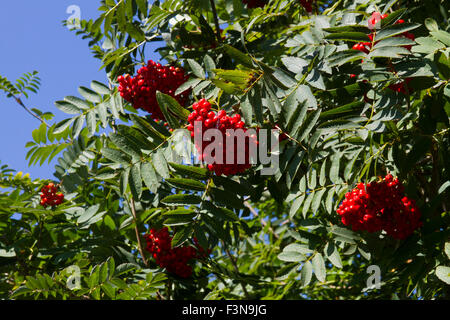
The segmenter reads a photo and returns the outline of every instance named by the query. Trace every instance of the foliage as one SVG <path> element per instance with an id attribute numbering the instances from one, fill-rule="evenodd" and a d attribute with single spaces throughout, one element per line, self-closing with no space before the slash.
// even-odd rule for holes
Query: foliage
<path id="1" fill-rule="evenodd" d="M 48 181 L 34 180 L 3 165 L 0 175 L 0 186 L 6 188 L 0 195 L 0 297 L 16 299 L 350 299 L 449 299 L 449 295 L 450 143 L 450 32 L 448 0 L 315 1 L 313 14 L 308 14 L 297 1 L 271 0 L 264 8 L 248 9 L 239 1 L 226 0 L 154 1 L 153 5 L 144 0 L 103 0 L 98 20 L 82 21 L 77 33 L 87 40 L 95 58 L 101 59 L 108 83 L 92 82 L 90 88 L 79 87 L 81 97 L 67 96 L 54 105 L 70 117 L 60 122 L 41 126 L 33 132 L 27 157 L 30 163 L 43 165 L 58 156 L 55 174 L 67 201 L 59 207 L 44 209 L 39 206 L 39 191 Z M 199 165 L 182 163 L 173 150 L 183 143 L 190 106 L 181 106 L 163 94 L 158 95 L 159 105 L 173 131 L 134 109 L 118 95 L 117 78 L 146 64 L 145 45 L 158 41 L 160 58 L 189 70 L 191 79 L 177 90 L 192 89 L 191 104 L 205 97 L 217 108 L 241 114 L 248 127 L 273 128 L 276 124 L 289 138 L 280 144 L 280 164 L 273 176 L 261 175 L 262 166 L 256 166 L 239 176 L 216 176 Z M 401 179 L 408 197 L 416 200 L 422 214 L 423 227 L 406 240 L 395 240 L 381 233 L 354 232 L 342 224 L 336 211 L 344 196 L 360 181 L 373 181 L 389 172 Z M 211 254 L 195 263 L 193 277 L 183 280 L 158 267 L 145 250 L 143 235 L 151 228 L 165 226 L 177 231 L 173 246 L 192 245 L 195 236 L 202 247 L 211 249 Z M 375 37 L 377 44 L 367 53 L 351 49 L 356 42 L 369 41 L 367 21 L 373 11 L 388 13 Z M 15 85 L 0 77 L 0 89 L 11 96 L 37 90 L 38 79 L 34 73 L 23 76 Z M 367 267 L 378 264 L 382 276 L 381 289 L 367 287 Z M 81 269 L 81 287 L 73 290 L 67 288 L 68 267 L 75 265 Z M 408 80 L 406 92 L 393 91 L 390 87 Z M 415 33 L 416 42 L 397 36 L 406 31 Z M 46 120 L 51 120 L 53 115 L 34 110 Z M 408 23 L 395 24 L 400 17 Z M 413 45 L 410 52 L 402 46 Z"/>

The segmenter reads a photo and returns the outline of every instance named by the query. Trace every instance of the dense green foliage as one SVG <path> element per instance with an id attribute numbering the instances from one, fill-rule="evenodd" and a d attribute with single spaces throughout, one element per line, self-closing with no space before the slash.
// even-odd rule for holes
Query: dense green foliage
<path id="1" fill-rule="evenodd" d="M 450 295 L 450 147 L 450 35 L 449 2 L 445 0 L 356 0 L 316 1 L 312 15 L 307 13 L 297 1 L 271 0 L 266 7 L 249 10 L 238 0 L 217 0 L 213 11 L 209 0 L 178 0 L 156 1 L 151 5 L 145 0 L 103 0 L 97 21 L 83 21 L 77 33 L 88 40 L 94 57 L 101 60 L 109 83 L 92 82 L 91 88 L 79 87 L 81 98 L 68 96 L 54 104 L 71 117 L 52 124 L 52 114 L 33 109 L 33 113 L 45 121 L 32 133 L 33 141 L 27 144 L 29 164 L 45 165 L 58 156 L 54 183 L 60 183 L 66 199 L 62 206 L 44 209 L 39 204 L 39 190 L 50 181 L 34 180 L 3 165 L 0 177 L 0 209 L 0 297 L 18 299 L 325 299 L 448 299 Z M 182 140 L 191 106 L 180 106 L 162 94 L 159 103 L 173 131 L 169 131 L 123 100 L 117 92 L 117 76 L 127 73 L 132 74 L 150 58 L 144 56 L 145 46 L 154 41 L 162 44 L 158 51 L 162 58 L 190 72 L 190 79 L 183 88 L 192 88 L 191 103 L 206 97 L 217 107 L 241 114 L 248 127 L 273 128 L 276 124 L 290 137 L 280 144 L 280 164 L 274 176 L 263 176 L 259 165 L 238 176 L 218 177 L 198 165 L 179 165 L 172 151 Z M 373 181 L 389 172 L 401 179 L 408 197 L 415 199 L 422 213 L 423 227 L 405 240 L 395 240 L 382 233 L 355 232 L 343 225 L 336 211 L 345 194 L 360 181 Z M 159 228 L 165 225 L 176 231 L 173 246 L 191 244 L 194 236 L 211 254 L 195 263 L 193 276 L 183 280 L 158 267 L 145 249 L 144 235 L 151 227 Z M 367 54 L 350 48 L 357 42 L 368 40 L 367 20 L 373 11 L 388 13 L 376 35 L 377 44 Z M 0 89 L 12 98 L 38 89 L 39 79 L 34 72 L 13 83 L 0 77 Z M 381 271 L 381 289 L 367 288 L 367 267 L 378 264 Z M 67 288 L 68 267 L 75 265 L 81 269 L 81 287 L 74 290 Z M 411 78 L 406 92 L 397 92 L 387 87 Z M 416 42 L 396 36 L 407 31 L 415 34 Z M 215 17 L 223 30 L 219 37 Z M 410 52 L 402 46 L 414 44 Z M 173 212 L 177 207 L 191 210 Z M 394 24 L 401 17 L 406 23 Z"/>

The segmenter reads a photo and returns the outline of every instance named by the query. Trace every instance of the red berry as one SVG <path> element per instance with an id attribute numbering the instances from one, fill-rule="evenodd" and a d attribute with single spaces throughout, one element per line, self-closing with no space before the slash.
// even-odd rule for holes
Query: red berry
<path id="1" fill-rule="evenodd" d="M 134 78 L 128 75 L 118 77 L 119 86 L 118 89 L 120 94 L 124 99 L 132 104 L 135 109 L 143 109 L 150 113 L 154 120 L 163 120 L 164 117 L 158 105 L 156 98 L 156 92 L 159 91 L 175 98 L 180 104 L 184 105 L 187 101 L 188 96 L 190 91 L 188 90 L 177 95 L 174 94 L 177 88 L 187 81 L 188 77 L 181 68 L 175 68 L 172 66 L 162 66 L 149 59 L 147 66 L 140 68 Z"/>
<path id="2" fill-rule="evenodd" d="M 40 204 L 44 207 L 50 206 L 54 207 L 61 204 L 64 200 L 64 196 L 61 192 L 57 194 L 58 190 L 58 186 L 55 186 L 54 183 L 49 183 L 49 184 L 41 189 L 40 199 L 41 198 Z"/>
<path id="3" fill-rule="evenodd" d="M 403 185 L 390 174 L 387 174 L 383 181 L 367 183 L 358 183 L 357 188 L 346 194 L 345 199 L 341 204 L 337 210 L 344 225 L 351 226 L 352 230 L 357 231 L 364 230 L 370 232 L 377 232 L 383 230 L 389 235 L 397 239 L 404 239 L 413 233 L 415 229 L 419 228 L 422 224 L 420 220 L 420 212 L 416 206 L 414 201 L 403 195 Z"/>
<path id="4" fill-rule="evenodd" d="M 226 114 L 225 110 L 221 110 L 217 113 L 210 111 L 211 105 L 207 100 L 203 99 L 196 103 L 201 106 L 201 110 L 193 111 L 188 117 L 189 124 L 187 128 L 191 133 L 191 137 L 195 137 L 198 132 L 194 132 L 194 121 L 201 121 L 203 129 L 216 128 L 221 131 L 223 138 L 223 143 L 220 147 L 222 151 L 222 158 L 225 163 L 226 159 L 226 152 L 234 151 L 234 163 L 230 164 L 222 163 L 216 163 L 217 155 L 213 154 L 213 163 L 207 163 L 207 170 L 214 171 L 216 175 L 222 175 L 220 174 L 231 175 L 242 173 L 251 167 L 249 152 L 249 143 L 257 143 L 257 138 L 245 142 L 245 164 L 238 164 L 237 148 L 234 144 L 228 145 L 226 141 L 226 129 L 242 129 L 246 131 L 245 125 L 243 121 L 241 121 L 241 116 L 237 114 L 231 117 Z M 199 160 L 207 159 L 203 152 L 203 150 L 212 142 L 208 141 L 203 141 L 200 145 L 196 145 L 199 155 Z M 193 117 L 200 111 L 201 116 Z"/>

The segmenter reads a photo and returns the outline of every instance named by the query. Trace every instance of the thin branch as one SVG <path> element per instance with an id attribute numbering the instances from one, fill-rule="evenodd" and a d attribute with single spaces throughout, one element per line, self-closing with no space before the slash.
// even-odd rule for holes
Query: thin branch
<path id="1" fill-rule="evenodd" d="M 214 17 L 214 21 L 216 28 L 216 35 L 218 43 L 221 43 L 222 41 L 220 30 L 220 27 L 218 18 L 215 4 L 214 0 L 210 0 L 211 8 L 212 8 L 212 12 Z"/>
<path id="2" fill-rule="evenodd" d="M 136 212 L 134 199 L 131 196 L 130 205 L 135 224 L 135 231 L 138 244 L 138 249 L 145 265 L 147 268 L 148 264 L 146 257 L 145 259 L 144 251 L 143 249 L 139 231 L 138 228 L 137 217 Z"/>
<path id="3" fill-rule="evenodd" d="M 21 107 L 23 108 L 31 115 L 35 118 L 39 120 L 40 122 L 45 124 L 49 129 L 50 127 L 43 119 L 33 112 L 28 108 L 27 108 L 21 100 L 21 99 L 17 97 L 11 93 L 10 93 L 12 96 Z"/>
<path id="4" fill-rule="evenodd" d="M 244 204 L 248 209 L 249 207 L 250 212 L 252 213 L 255 218 L 259 216 L 255 209 L 246 201 L 245 200 Z M 279 237 L 269 225 L 268 229 L 271 233 L 276 239 L 279 239 Z M 261 224 L 265 227 L 267 226 L 267 222 L 260 218 L 260 220 Z"/>
<path id="5" fill-rule="evenodd" d="M 231 262 L 237 275 L 239 274 L 239 270 L 235 259 L 234 258 L 231 254 L 229 250 L 224 243 L 224 249 L 230 259 Z M 244 294 L 246 298 L 246 299 L 250 299 L 248 292 L 246 289 L 245 283 L 241 280 L 240 279 L 240 283 L 243 289 Z"/>

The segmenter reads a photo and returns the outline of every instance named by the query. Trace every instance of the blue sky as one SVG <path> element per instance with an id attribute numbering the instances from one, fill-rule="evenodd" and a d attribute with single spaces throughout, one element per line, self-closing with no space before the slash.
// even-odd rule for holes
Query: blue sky
<path id="1" fill-rule="evenodd" d="M 98 8 L 100 1 L 94 0 L 74 0 L 42 1 L 17 0 L 13 1 L 2 1 L 0 13 L 0 75 L 7 78 L 13 82 L 24 73 L 37 70 L 41 79 L 41 88 L 37 95 L 32 93 L 28 100 L 22 99 L 29 109 L 35 107 L 43 111 L 49 111 L 55 114 L 55 121 L 60 121 L 69 116 L 62 113 L 54 106 L 54 102 L 70 95 L 79 96 L 77 88 L 83 86 L 89 87 L 91 81 L 95 80 L 105 83 L 106 77 L 104 70 L 100 71 L 101 63 L 91 55 L 87 40 L 82 39 L 63 25 L 62 21 L 70 17 L 66 11 L 69 6 L 76 5 L 81 8 L 81 19 L 94 19 L 100 15 Z M 15 170 L 30 174 L 32 178 L 52 179 L 56 160 L 55 158 L 50 165 L 28 167 L 28 162 L 25 158 L 27 151 L 25 143 L 32 140 L 31 134 L 33 130 L 39 126 L 40 122 L 27 113 L 12 99 L 7 99 L 5 94 L 0 93 L 0 109 L 2 113 L 0 120 L 0 160 L 2 165 L 7 164 Z M 159 55 L 152 53 L 146 59 L 158 59 Z"/>

